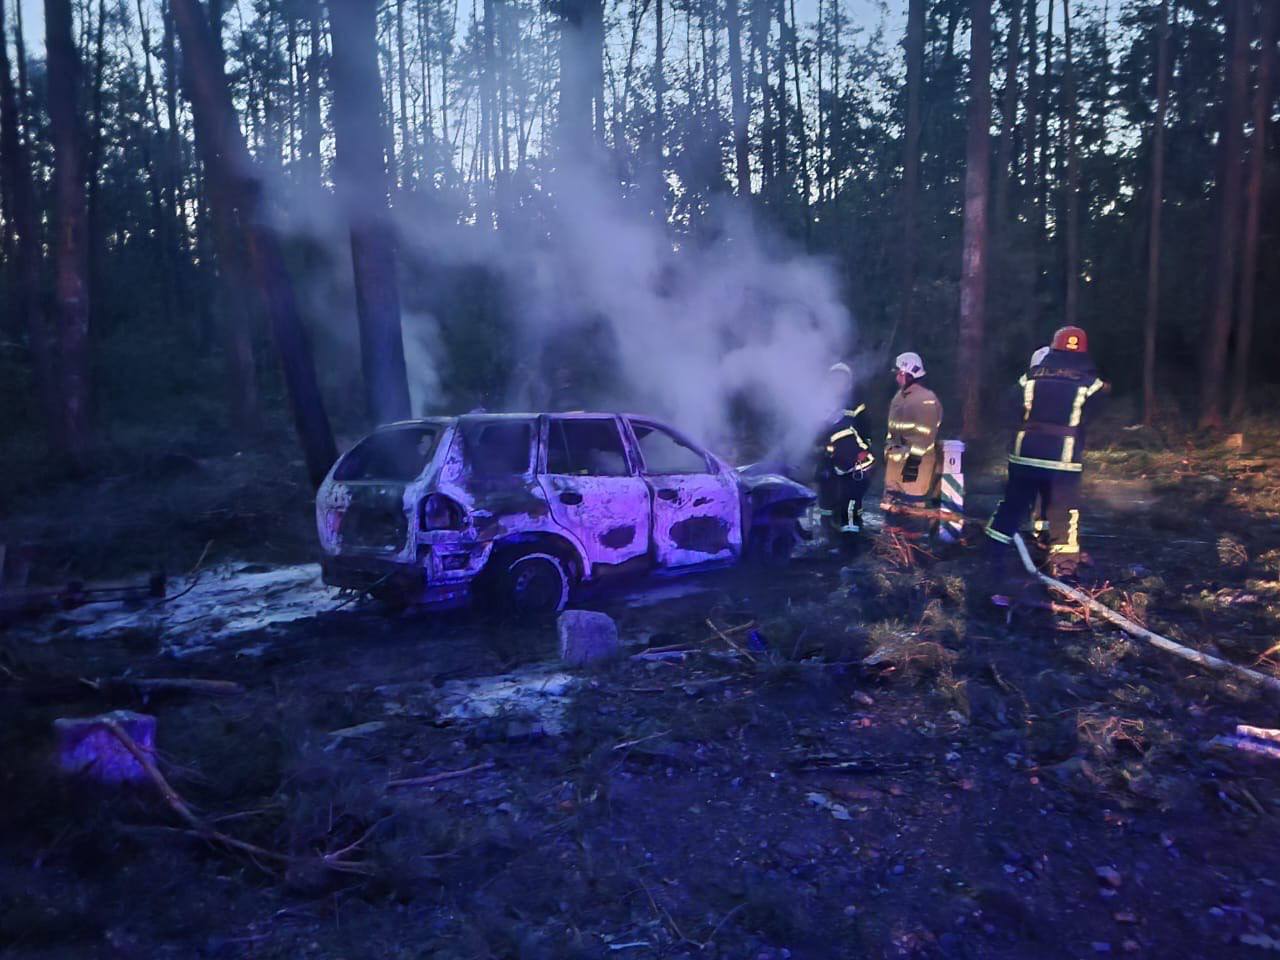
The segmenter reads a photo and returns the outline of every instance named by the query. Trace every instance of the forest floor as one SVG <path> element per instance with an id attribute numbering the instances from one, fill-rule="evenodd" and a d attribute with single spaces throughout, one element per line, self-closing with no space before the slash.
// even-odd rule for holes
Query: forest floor
<path id="1" fill-rule="evenodd" d="M 765 579 L 744 568 L 586 598 L 616 619 L 629 656 L 597 669 L 566 671 L 556 662 L 554 628 L 348 605 L 318 587 L 304 546 L 306 515 L 283 489 L 224 482 L 221 468 L 174 461 L 210 489 L 169 554 L 186 568 L 224 525 L 241 538 L 193 578 L 191 593 L 158 612 L 88 608 L 9 629 L 0 652 L 0 957 L 693 958 L 1260 956 L 1280 946 L 1280 763 L 1211 745 L 1239 723 L 1280 727 L 1276 699 L 1158 652 L 1031 593 L 1009 613 L 992 608 L 975 585 L 981 552 L 961 549 L 904 566 L 871 542 L 855 557 L 814 554 Z M 1256 430 L 1247 450 L 1126 433 L 1090 457 L 1083 539 L 1094 560 L 1085 577 L 1101 599 L 1176 640 L 1273 674 L 1280 623 L 1280 432 Z M 53 775 L 51 721 L 120 707 L 155 714 L 161 771 L 207 826 L 290 859 L 238 853 L 190 830 L 154 789 L 90 789 Z M 205 678 L 241 684 L 235 696 L 138 695 L 127 686 L 79 682 L 123 676 Z M 972 513 L 991 503 L 1000 476 L 969 468 Z M 342 849 L 347 870 L 326 869 L 318 855 Z"/>

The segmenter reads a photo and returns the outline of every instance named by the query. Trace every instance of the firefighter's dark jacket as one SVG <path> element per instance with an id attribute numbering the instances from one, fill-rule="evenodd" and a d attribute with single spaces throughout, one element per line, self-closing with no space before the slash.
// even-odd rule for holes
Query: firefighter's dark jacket
<path id="1" fill-rule="evenodd" d="M 816 444 L 819 463 L 829 466 L 837 475 L 845 475 L 857 469 L 863 471 L 868 470 L 875 460 L 866 439 L 865 404 L 855 404 L 850 407 L 834 412 L 820 432 Z"/>
<path id="2" fill-rule="evenodd" d="M 1099 406 L 1108 391 L 1108 385 L 1098 377 L 1095 366 L 1087 354 L 1052 350 L 1039 365 L 1020 378 L 1012 404 L 1015 426 L 1009 457 L 1009 462 L 1052 470 L 1081 472 L 1088 424 L 1096 417 Z"/>

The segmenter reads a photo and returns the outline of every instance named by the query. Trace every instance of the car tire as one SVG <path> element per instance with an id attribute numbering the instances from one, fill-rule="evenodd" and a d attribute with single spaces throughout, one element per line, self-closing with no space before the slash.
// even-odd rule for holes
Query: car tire
<path id="1" fill-rule="evenodd" d="M 798 520 L 788 517 L 778 517 L 759 525 L 752 530 L 748 543 L 747 555 L 750 562 L 757 566 L 768 568 L 778 568 L 788 565 L 791 561 L 795 550 L 801 539 L 801 533 Z"/>
<path id="2" fill-rule="evenodd" d="M 512 616 L 533 618 L 550 616 L 564 609 L 568 601 L 571 585 L 569 570 L 563 560 L 551 553 L 533 550 L 500 557 L 494 585 L 498 600 L 504 612 Z"/>

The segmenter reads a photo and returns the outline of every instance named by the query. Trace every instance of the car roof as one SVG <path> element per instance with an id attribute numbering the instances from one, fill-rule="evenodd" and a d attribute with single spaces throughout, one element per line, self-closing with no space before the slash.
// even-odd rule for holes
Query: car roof
<path id="1" fill-rule="evenodd" d="M 451 416 L 441 416 L 405 419 L 381 425 L 376 429 L 383 430 L 419 426 L 442 426 L 461 421 L 492 420 L 531 420 L 543 416 L 552 416 L 562 418 L 592 418 L 620 416 L 661 422 L 651 415 L 613 411 L 590 411 L 576 410 L 571 411 L 515 412 L 475 412 Z"/>

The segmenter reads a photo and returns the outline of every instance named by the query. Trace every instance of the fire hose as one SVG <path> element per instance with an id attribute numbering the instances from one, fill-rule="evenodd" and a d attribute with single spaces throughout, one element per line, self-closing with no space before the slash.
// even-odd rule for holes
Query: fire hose
<path id="1" fill-rule="evenodd" d="M 1275 693 L 1280 693 L 1280 679 L 1190 648 L 1140 626 L 1081 591 L 1038 570 L 1033 561 L 1021 536 L 1015 533 L 1014 542 L 1025 569 L 1052 590 L 1086 607 L 1117 626 L 1130 635 L 1166 652 L 1215 671 L 1234 674 L 1244 680 Z"/>

